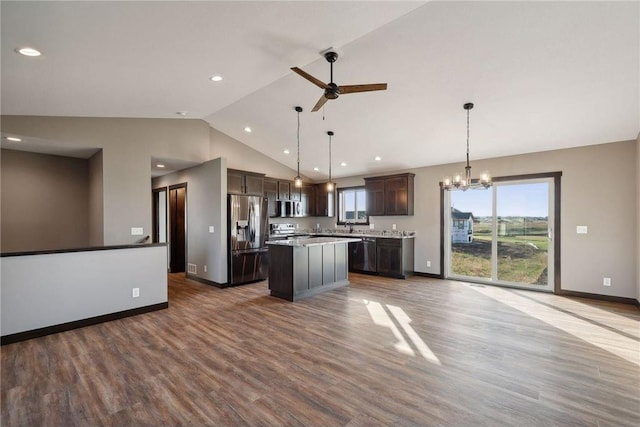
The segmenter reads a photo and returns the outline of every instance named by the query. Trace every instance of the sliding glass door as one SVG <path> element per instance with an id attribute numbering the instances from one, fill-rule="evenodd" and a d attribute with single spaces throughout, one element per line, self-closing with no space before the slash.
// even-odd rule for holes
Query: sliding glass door
<path id="1" fill-rule="evenodd" d="M 445 266 L 448 277 L 463 280 L 553 291 L 554 265 L 554 178 L 541 178 L 524 180 L 495 182 L 490 189 L 445 192 Z"/>

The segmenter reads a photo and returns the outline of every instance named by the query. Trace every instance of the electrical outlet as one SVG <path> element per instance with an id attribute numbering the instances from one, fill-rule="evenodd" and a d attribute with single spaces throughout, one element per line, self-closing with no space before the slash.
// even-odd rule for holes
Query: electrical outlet
<path id="1" fill-rule="evenodd" d="M 431 261 L 427 260 L 429 261 L 426 261 L 426 265 L 428 268 L 431 267 Z"/>
<path id="2" fill-rule="evenodd" d="M 132 298 L 138 298 L 140 295 L 140 288 L 132 288 Z"/>
<path id="3" fill-rule="evenodd" d="M 208 229 L 209 229 L 209 233 L 214 233 L 215 231 L 215 227 L 213 226 L 209 226 Z"/>
<path id="4" fill-rule="evenodd" d="M 143 235 L 144 233 L 143 228 L 141 227 L 132 227 L 131 230 L 131 235 Z"/>
<path id="5" fill-rule="evenodd" d="M 392 230 L 396 230 L 396 224 L 392 224 Z"/>
<path id="6" fill-rule="evenodd" d="M 576 233 L 579 234 L 588 234 L 588 227 L 586 226 L 577 226 L 576 229 Z"/>
<path id="7" fill-rule="evenodd" d="M 207 271 L 207 265 L 203 265 L 203 269 L 206 274 Z"/>
<path id="8" fill-rule="evenodd" d="M 369 223 L 369 228 L 370 230 L 374 230 L 374 225 L 372 222 L 370 225 Z"/>
<path id="9" fill-rule="evenodd" d="M 604 278 L 603 279 L 603 286 L 610 287 L 611 285 L 611 278 L 606 277 Z"/>

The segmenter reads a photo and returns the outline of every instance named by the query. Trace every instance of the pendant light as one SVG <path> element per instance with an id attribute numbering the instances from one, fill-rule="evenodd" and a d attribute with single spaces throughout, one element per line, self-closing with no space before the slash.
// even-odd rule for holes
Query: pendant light
<path id="1" fill-rule="evenodd" d="M 332 131 L 328 131 L 327 134 L 329 137 L 329 179 L 327 183 L 327 190 L 329 193 L 333 192 L 333 191 L 335 187 L 334 183 L 332 181 L 332 168 L 331 159 L 332 161 L 331 151 L 332 137 L 335 133 Z"/>
<path id="2" fill-rule="evenodd" d="M 295 106 L 295 110 L 297 113 L 297 174 L 294 180 L 294 184 L 296 188 L 302 187 L 302 179 L 300 176 L 300 113 L 304 110 L 299 106 Z"/>
<path id="3" fill-rule="evenodd" d="M 471 168 L 469 158 L 469 138 L 470 130 L 469 122 L 470 110 L 474 108 L 474 103 L 465 103 L 463 106 L 467 113 L 467 128 L 466 151 L 466 164 L 464 174 L 458 173 L 454 174 L 453 178 L 449 176 L 443 178 L 442 184 L 442 188 L 450 191 L 459 189 L 465 191 L 470 188 L 475 189 L 484 189 L 488 188 L 492 185 L 490 173 L 488 171 L 482 172 L 478 180 L 473 180 L 471 177 Z"/>

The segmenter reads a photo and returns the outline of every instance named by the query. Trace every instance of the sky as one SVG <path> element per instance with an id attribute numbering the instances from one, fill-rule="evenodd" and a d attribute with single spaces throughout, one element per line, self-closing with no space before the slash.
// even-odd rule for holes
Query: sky
<path id="1" fill-rule="evenodd" d="M 549 208 L 548 195 L 549 183 L 509 184 L 494 184 L 497 201 L 497 216 L 547 217 Z M 451 191 L 451 198 L 452 206 L 463 212 L 472 212 L 475 217 L 492 216 L 492 200 L 493 188 L 483 190 Z"/>

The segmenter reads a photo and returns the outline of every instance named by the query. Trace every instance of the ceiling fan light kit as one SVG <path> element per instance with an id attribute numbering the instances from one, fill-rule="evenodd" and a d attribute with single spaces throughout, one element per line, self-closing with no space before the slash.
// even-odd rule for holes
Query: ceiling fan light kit
<path id="1" fill-rule="evenodd" d="M 469 120 L 470 110 L 474 108 L 474 103 L 465 103 L 463 106 L 467 113 L 466 164 L 464 174 L 460 173 L 453 174 L 453 177 L 449 176 L 444 177 L 441 184 L 442 188 L 449 191 L 458 190 L 466 191 L 468 189 L 486 189 L 492 186 L 491 174 L 487 171 L 482 172 L 478 180 L 471 179 L 471 168 L 469 158 Z"/>
<path id="2" fill-rule="evenodd" d="M 387 89 L 387 83 L 364 84 L 356 85 L 346 85 L 340 86 L 333 82 L 333 63 L 337 61 L 338 57 L 337 53 L 333 51 L 324 52 L 324 57 L 330 64 L 330 83 L 325 83 L 297 67 L 292 67 L 291 70 L 312 83 L 325 90 L 323 94 L 313 108 L 311 112 L 315 112 L 321 109 L 327 101 L 337 99 L 342 94 L 346 94 L 362 92 L 385 90 Z"/>

